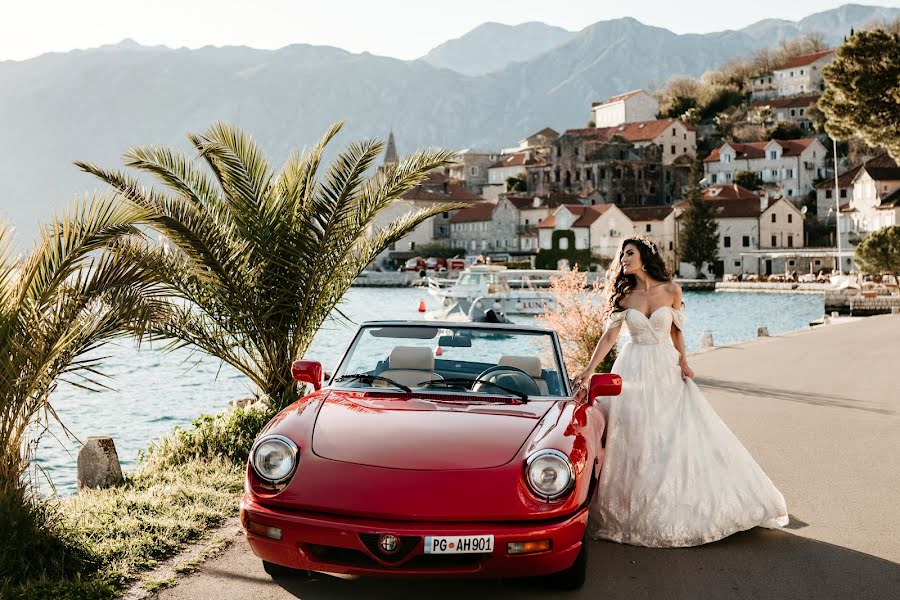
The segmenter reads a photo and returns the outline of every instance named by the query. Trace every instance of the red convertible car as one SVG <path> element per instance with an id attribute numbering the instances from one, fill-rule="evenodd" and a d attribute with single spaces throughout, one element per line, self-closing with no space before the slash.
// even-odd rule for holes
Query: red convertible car
<path id="1" fill-rule="evenodd" d="M 240 515 L 251 547 L 272 576 L 292 570 L 380 576 L 501 577 L 547 576 L 548 583 L 560 588 L 579 588 L 585 580 L 587 544 L 583 543 L 590 499 L 595 491 L 603 455 L 604 412 L 595 398 L 619 394 L 622 379 L 615 375 L 594 375 L 587 389 L 574 393 L 566 373 L 555 331 L 508 324 L 466 324 L 404 321 L 363 323 L 326 387 L 319 362 L 297 360 L 292 367 L 295 380 L 313 384 L 314 391 L 279 413 L 257 437 L 248 464 Z"/>

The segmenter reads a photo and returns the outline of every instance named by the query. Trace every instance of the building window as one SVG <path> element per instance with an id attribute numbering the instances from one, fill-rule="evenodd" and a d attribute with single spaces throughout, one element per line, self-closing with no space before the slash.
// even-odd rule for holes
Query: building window
<path id="1" fill-rule="evenodd" d="M 574 155 L 578 156 L 579 154 L 579 149 L 576 145 L 573 150 L 574 150 Z"/>
<path id="2" fill-rule="evenodd" d="M 606 173 L 605 168 L 600 168 L 599 173 L 599 179 L 601 179 L 601 180 L 606 178 Z"/>
<path id="3" fill-rule="evenodd" d="M 671 145 L 670 148 L 670 152 L 673 156 L 676 152 L 676 148 L 675 145 Z"/>
<path id="4" fill-rule="evenodd" d="M 646 224 L 646 228 L 645 231 L 647 232 L 651 232 L 652 228 L 652 224 Z"/>
<path id="5" fill-rule="evenodd" d="M 792 219 L 793 215 L 792 214 L 788 214 L 787 217 L 787 221 L 788 223 L 792 223 Z"/>
<path id="6" fill-rule="evenodd" d="M 676 130 L 674 127 L 672 130 L 672 135 L 673 137 L 676 136 Z"/>
<path id="7" fill-rule="evenodd" d="M 731 182 L 732 180 L 732 174 L 733 173 L 729 172 L 725 174 L 726 176 L 726 180 L 727 182 Z"/>
<path id="8" fill-rule="evenodd" d="M 774 212 L 771 216 L 771 222 L 774 223 L 777 221 L 777 216 Z"/>
<path id="9" fill-rule="evenodd" d="M 815 260 L 814 261 L 814 265 L 817 266 L 821 265 L 821 260 L 817 259 Z"/>
<path id="10" fill-rule="evenodd" d="M 750 237 L 748 236 L 743 236 L 742 241 L 743 248 L 744 247 L 749 247 L 750 245 Z"/>
<path id="11" fill-rule="evenodd" d="M 831 199 L 832 197 L 832 191 L 831 189 L 827 189 L 825 192 L 825 198 L 827 199 Z"/>
<path id="12" fill-rule="evenodd" d="M 771 238 L 771 244 L 773 247 L 777 246 L 777 237 L 776 235 L 772 235 Z"/>
<path id="13" fill-rule="evenodd" d="M 446 219 L 447 218 L 449 217 L 449 213 L 447 212 L 443 212 L 442 215 L 442 217 Z"/>
<path id="14" fill-rule="evenodd" d="M 409 241 L 411 242 L 408 242 L 410 252 L 411 251 L 415 250 L 415 243 L 414 241 Z"/>
<path id="15" fill-rule="evenodd" d="M 793 169 L 787 169 L 786 174 L 787 178 L 793 178 Z"/>
<path id="16" fill-rule="evenodd" d="M 793 237 L 792 235 L 788 235 L 787 238 L 787 246 L 790 247 L 788 248 L 793 247 Z M 793 261 L 791 261 L 791 266 L 793 266 Z"/>
<path id="17" fill-rule="evenodd" d="M 842 198 L 846 198 L 847 196 L 847 190 L 845 189 L 841 189 L 840 192 L 840 197 Z"/>
<path id="18" fill-rule="evenodd" d="M 669 243 L 669 249 L 670 251 L 674 249 L 674 244 L 671 240 Z"/>
<path id="19" fill-rule="evenodd" d="M 737 260 L 735 260 L 734 263 L 734 267 L 738 268 L 741 267 L 741 261 Z"/>
<path id="20" fill-rule="evenodd" d="M 790 197 L 793 196 L 793 190 L 789 188 L 787 191 L 787 195 Z"/>
<path id="21" fill-rule="evenodd" d="M 723 240 L 723 244 L 725 248 L 730 248 L 731 246 L 731 237 L 729 236 L 724 236 Z"/>
<path id="22" fill-rule="evenodd" d="M 775 150 L 771 150 L 769 156 L 771 160 L 776 160 L 777 158 L 777 151 Z"/>
<path id="23" fill-rule="evenodd" d="M 477 166 L 473 166 L 471 167 L 470 168 L 470 175 L 474 176 L 478 175 L 478 168 Z"/>

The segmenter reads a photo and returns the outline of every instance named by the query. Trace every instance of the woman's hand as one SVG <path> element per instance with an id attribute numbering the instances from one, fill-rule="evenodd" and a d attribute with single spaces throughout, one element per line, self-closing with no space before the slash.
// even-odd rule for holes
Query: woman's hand
<path id="1" fill-rule="evenodd" d="M 692 369 L 688 365 L 686 358 L 682 358 L 679 362 L 683 379 L 694 379 L 694 373 Z"/>
<path id="2" fill-rule="evenodd" d="M 577 388 L 586 385 L 586 383 L 594 372 L 594 370 L 590 369 L 586 369 L 576 375 L 573 379 L 573 387 Z"/>

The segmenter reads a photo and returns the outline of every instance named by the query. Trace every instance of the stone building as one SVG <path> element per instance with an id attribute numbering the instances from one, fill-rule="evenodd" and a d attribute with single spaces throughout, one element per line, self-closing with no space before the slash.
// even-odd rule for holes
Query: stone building
<path id="1" fill-rule="evenodd" d="M 536 252 L 539 246 L 539 242 L 537 226 L 540 222 L 551 214 L 555 209 L 564 204 L 581 205 L 577 196 L 558 193 L 552 193 L 544 196 L 518 194 L 505 194 L 501 196 L 493 213 L 492 218 L 498 239 L 503 239 L 502 248 L 515 248 L 520 252 Z"/>
<path id="2" fill-rule="evenodd" d="M 452 180 L 463 183 L 471 193 L 481 196 L 484 186 L 488 185 L 489 169 L 500 157 L 498 152 L 485 150 L 466 149 L 458 152 L 456 163 L 446 168 L 446 175 Z"/>

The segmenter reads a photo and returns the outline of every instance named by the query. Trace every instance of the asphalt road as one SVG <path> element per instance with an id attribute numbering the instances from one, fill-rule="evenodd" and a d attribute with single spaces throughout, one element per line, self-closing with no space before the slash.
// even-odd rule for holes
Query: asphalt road
<path id="1" fill-rule="evenodd" d="M 269 578 L 242 537 L 224 554 L 204 565 L 198 574 L 181 579 L 179 585 L 160 594 L 163 599 L 303 599 L 494 598 L 664 599 L 727 598 L 900 599 L 900 316 L 883 316 L 771 338 L 697 354 L 690 359 L 698 380 L 714 407 L 759 462 L 786 497 L 792 523 L 782 531 L 755 529 L 706 546 L 686 549 L 649 549 L 604 542 L 591 542 L 588 581 L 581 591 L 562 593 L 546 589 L 533 581 L 403 581 L 325 576 Z"/>

